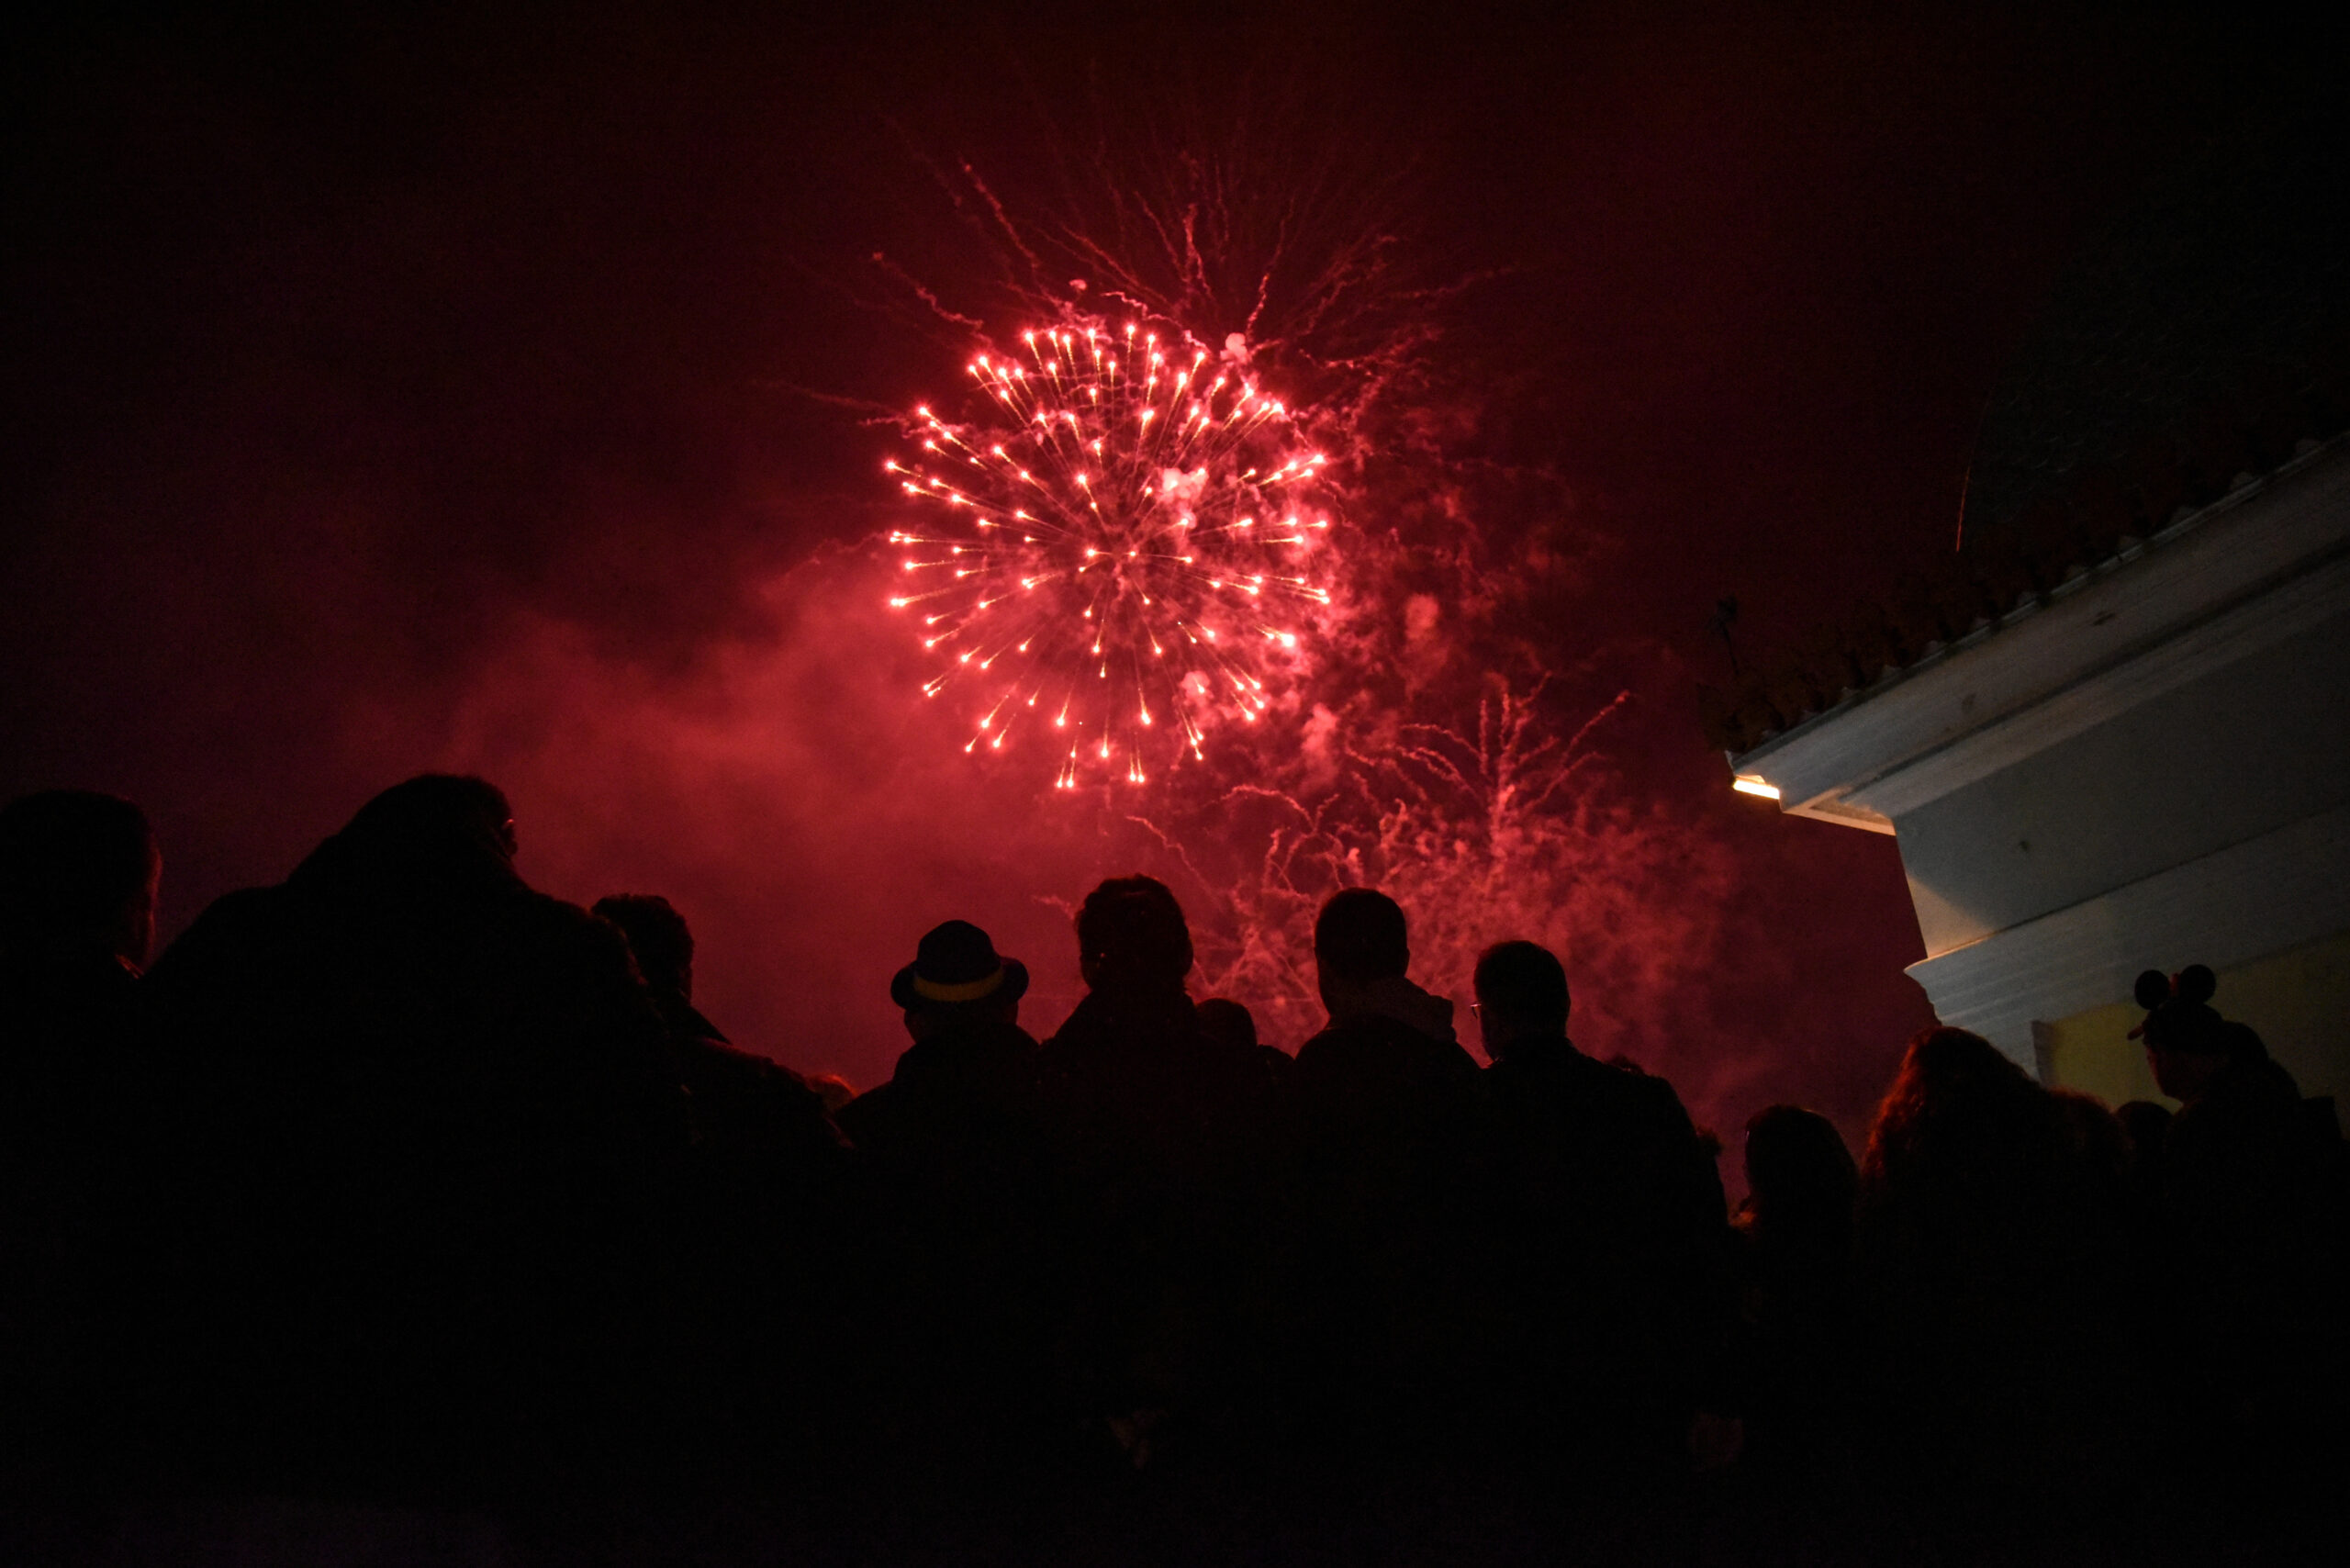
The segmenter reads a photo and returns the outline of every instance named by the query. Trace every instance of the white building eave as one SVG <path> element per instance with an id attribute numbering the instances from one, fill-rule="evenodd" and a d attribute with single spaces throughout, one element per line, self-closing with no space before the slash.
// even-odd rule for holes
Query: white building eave
<path id="1" fill-rule="evenodd" d="M 2165 691 L 2305 630 L 2350 603 L 2350 462 L 2344 438 L 2314 448 L 2263 479 L 2246 479 L 2229 494 L 2030 603 L 1923 658 L 1731 761 L 1732 771 L 1777 788 L 1783 812 L 1890 834 L 1902 815 L 2081 733 Z"/>

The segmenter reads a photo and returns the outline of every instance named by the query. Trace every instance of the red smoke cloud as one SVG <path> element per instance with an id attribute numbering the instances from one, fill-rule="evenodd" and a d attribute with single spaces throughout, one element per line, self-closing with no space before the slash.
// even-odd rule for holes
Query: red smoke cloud
<path id="1" fill-rule="evenodd" d="M 760 586 L 761 616 L 680 666 L 655 666 L 599 643 L 591 625 L 538 615 L 519 618 L 456 702 L 431 765 L 489 776 L 516 801 L 525 871 L 535 884 L 581 903 L 620 890 L 667 894 L 696 926 L 699 1000 L 737 1042 L 807 1071 L 838 1071 L 862 1088 L 885 1079 L 904 1039 L 886 984 L 925 928 L 949 916 L 977 920 L 1036 975 L 1023 1020 L 1046 1034 L 1080 994 L 1067 911 L 1101 877 L 1143 869 L 1169 880 L 1190 911 L 1203 957 L 1194 992 L 1223 990 L 1253 1006 L 1268 1040 L 1293 1049 L 1321 1021 L 1311 1001 L 1310 916 L 1331 887 L 1366 880 L 1395 892 L 1415 923 L 1416 977 L 1462 1002 L 1456 1023 L 1473 1047 L 1467 969 L 1486 942 L 1531 935 L 1562 953 L 1577 992 L 1577 1038 L 1602 1055 L 1621 1051 L 1673 1078 L 1698 1117 L 1731 1132 L 1760 1103 L 1789 1098 L 1827 1105 L 1855 1130 L 1899 1039 L 1806 1038 L 1797 931 L 1763 924 L 1785 904 L 1756 861 L 1743 801 L 1709 811 L 1681 796 L 1634 788 L 1607 745 L 1683 719 L 1632 692 L 1572 744 L 1548 707 L 1487 695 L 1482 762 L 1477 711 L 1450 715 L 1449 735 L 1393 711 L 1293 705 L 1257 783 L 1056 790 L 1033 760 L 967 756 L 958 726 L 917 695 L 927 662 L 884 605 L 886 561 L 835 550 Z M 1407 599 L 1393 612 L 1398 639 L 1426 618 Z M 1876 847 L 1862 834 L 1819 839 L 1831 853 Z M 374 743 L 354 730 L 345 748 L 359 767 Z M 1845 983 L 1876 958 L 1855 953 Z"/>

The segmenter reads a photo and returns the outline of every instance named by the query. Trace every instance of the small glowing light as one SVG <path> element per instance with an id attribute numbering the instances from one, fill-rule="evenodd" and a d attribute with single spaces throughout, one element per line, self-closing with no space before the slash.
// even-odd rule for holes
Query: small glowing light
<path id="1" fill-rule="evenodd" d="M 1775 786 L 1770 784 L 1759 776 L 1750 775 L 1740 775 L 1734 778 L 1733 789 L 1739 791 L 1774 801 L 1781 799 L 1781 790 Z"/>

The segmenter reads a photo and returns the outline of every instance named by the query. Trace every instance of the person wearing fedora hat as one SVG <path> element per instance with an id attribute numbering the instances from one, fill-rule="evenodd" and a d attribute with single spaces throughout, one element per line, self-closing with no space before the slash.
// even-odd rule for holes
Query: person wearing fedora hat
<path id="1" fill-rule="evenodd" d="M 951 919 L 923 935 L 913 961 L 897 971 L 889 988 L 912 1042 L 889 1080 L 847 1104 L 836 1120 L 866 1161 L 875 1214 L 876 1329 L 887 1349 L 879 1366 L 890 1423 L 965 1444 L 993 1439 L 1024 1440 L 1040 1430 L 1050 1378 L 1047 1353 L 1055 1316 L 1048 1246 L 1052 1163 L 1036 1105 L 1036 1042 L 1017 1022 L 1029 972 L 1019 960 L 1000 956 L 986 930 Z"/>
<path id="2" fill-rule="evenodd" d="M 1016 1025 L 1018 1002 L 1028 986 L 1028 970 L 1019 960 L 1000 958 L 988 933 L 968 922 L 951 919 L 933 928 L 919 942 L 915 960 L 899 970 L 891 981 L 890 999 L 905 1012 L 908 1032 L 918 1040 L 974 1017 L 984 1016 Z"/>
<path id="3" fill-rule="evenodd" d="M 1034 1089 L 1037 1042 L 1018 1025 L 1019 1005 L 1030 981 L 1025 964 L 999 955 L 987 931 L 967 921 L 948 919 L 922 936 L 913 961 L 897 971 L 890 985 L 890 1001 L 901 1009 L 912 1046 L 899 1059 L 890 1081 L 857 1098 L 839 1113 L 839 1124 L 856 1145 L 868 1150 L 1002 1110 L 1010 1100 L 1024 1102 Z"/>

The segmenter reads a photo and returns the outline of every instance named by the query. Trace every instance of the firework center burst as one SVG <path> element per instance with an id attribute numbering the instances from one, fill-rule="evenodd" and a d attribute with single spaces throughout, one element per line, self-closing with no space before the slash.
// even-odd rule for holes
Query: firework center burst
<path id="1" fill-rule="evenodd" d="M 1024 358 L 981 353 L 970 364 L 977 412 L 957 423 L 923 406 L 908 428 L 916 454 L 886 465 L 923 518 L 890 534 L 906 586 L 889 601 L 913 617 L 942 669 L 923 686 L 925 697 L 963 705 L 971 723 L 966 752 L 1032 750 L 1053 760 L 1057 786 L 1073 789 L 1089 772 L 1145 783 L 1158 768 L 1203 760 L 1215 730 L 1230 721 L 1252 725 L 1273 708 L 1272 684 L 1291 670 L 1313 610 L 1331 601 L 1315 576 L 1331 522 L 1317 488 L 1326 460 L 1303 439 L 1290 409 L 1265 391 L 1240 353 L 1217 359 L 1189 341 L 1163 343 L 1158 333 L 1081 325 L 1024 333 Z"/>

